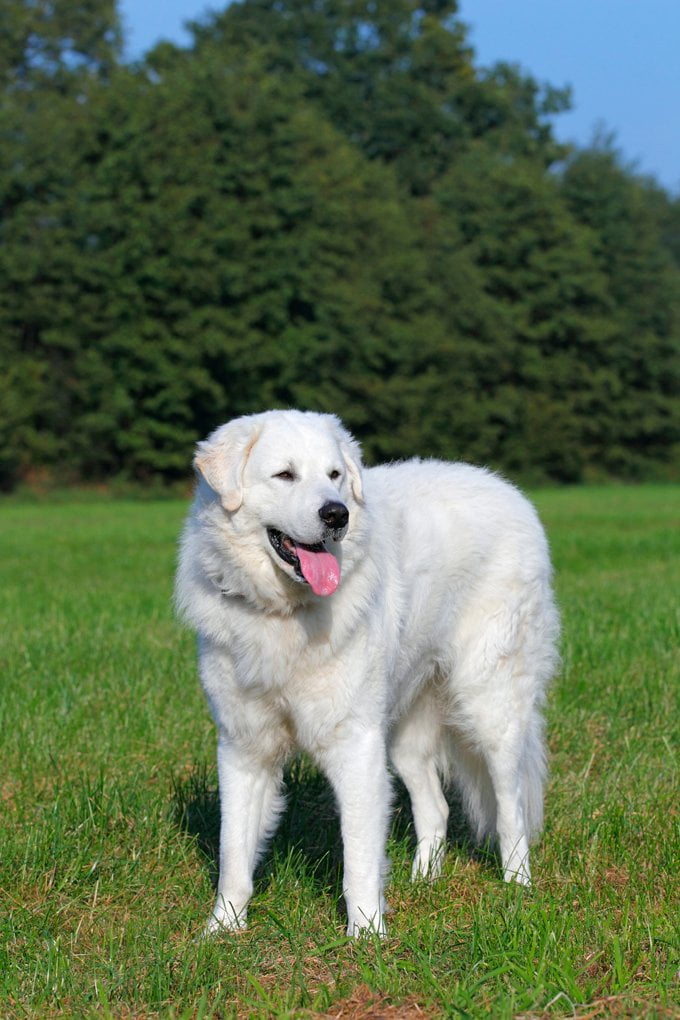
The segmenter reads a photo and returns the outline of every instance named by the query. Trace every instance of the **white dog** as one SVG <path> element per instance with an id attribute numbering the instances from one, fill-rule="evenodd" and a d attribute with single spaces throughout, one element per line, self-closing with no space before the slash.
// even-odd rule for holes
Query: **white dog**
<path id="1" fill-rule="evenodd" d="M 545 760 L 541 711 L 545 686 L 555 666 L 558 622 L 551 592 L 548 546 L 534 509 L 516 489 L 487 471 L 462 464 L 420 460 L 362 470 L 359 447 L 335 416 L 295 411 L 272 411 L 232 420 L 199 444 L 194 462 L 200 482 L 182 540 L 175 596 L 181 615 L 198 630 L 201 679 L 219 732 L 218 759 L 221 806 L 220 869 L 217 898 L 207 929 L 244 927 L 257 857 L 281 810 L 282 765 L 297 747 L 306 750 L 326 774 L 338 799 L 344 852 L 344 890 L 350 935 L 368 929 L 383 933 L 385 849 L 390 810 L 389 761 L 410 792 L 417 843 L 412 875 L 434 877 L 440 872 L 449 812 L 441 781 L 457 783 L 477 837 L 497 836 L 505 879 L 529 883 L 529 841 L 541 827 Z"/>

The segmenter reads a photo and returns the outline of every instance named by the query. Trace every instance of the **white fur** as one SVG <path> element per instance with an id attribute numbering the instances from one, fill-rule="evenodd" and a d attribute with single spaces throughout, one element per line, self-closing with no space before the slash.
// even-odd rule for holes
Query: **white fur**
<path id="1" fill-rule="evenodd" d="M 182 540 L 176 590 L 178 610 L 198 630 L 201 679 L 219 732 L 218 759 L 221 804 L 220 872 L 216 903 L 207 929 L 244 926 L 257 857 L 282 808 L 281 788 L 283 763 L 296 748 L 307 750 L 329 778 L 339 805 L 344 851 L 344 886 L 350 935 L 368 928 L 384 933 L 383 879 L 390 804 L 389 760 L 403 780 L 411 797 L 417 842 L 412 875 L 435 877 L 441 869 L 448 812 L 441 781 L 457 783 L 476 836 L 497 836 L 505 879 L 529 883 L 529 842 L 541 828 L 545 757 L 541 711 L 545 687 L 555 667 L 558 622 L 550 587 L 551 570 L 546 539 L 533 507 L 514 487 L 485 470 L 458 463 L 419 460 L 362 470 L 358 446 L 334 416 L 292 411 L 273 411 L 233 420 L 199 445 L 195 462 L 200 481 Z M 277 555 L 267 537 L 268 525 L 311 545 L 326 535 L 317 511 L 328 499 L 346 504 L 350 516 L 344 539 L 326 542 L 342 566 L 342 582 L 332 596 L 316 596 Z"/>

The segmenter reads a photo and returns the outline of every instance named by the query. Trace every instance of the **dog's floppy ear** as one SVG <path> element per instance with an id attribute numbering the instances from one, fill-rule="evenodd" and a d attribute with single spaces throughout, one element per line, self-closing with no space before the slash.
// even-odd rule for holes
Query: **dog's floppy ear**
<path id="1" fill-rule="evenodd" d="M 243 471 L 249 456 L 261 432 L 261 426 L 255 423 L 252 418 L 246 416 L 234 420 L 218 428 L 205 440 L 198 443 L 193 463 L 196 471 L 219 496 L 223 507 L 230 512 L 236 511 L 242 504 Z"/>
<path id="2" fill-rule="evenodd" d="M 346 467 L 348 471 L 352 493 L 357 502 L 363 503 L 362 466 L 362 462 L 361 449 L 358 443 L 343 427 L 343 436 L 341 444 L 341 450 Z"/>

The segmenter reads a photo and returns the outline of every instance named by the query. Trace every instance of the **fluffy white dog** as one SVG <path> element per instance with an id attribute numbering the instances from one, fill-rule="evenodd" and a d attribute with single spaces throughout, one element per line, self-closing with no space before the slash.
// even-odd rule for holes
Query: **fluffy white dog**
<path id="1" fill-rule="evenodd" d="M 546 539 L 533 507 L 515 488 L 487 471 L 459 463 L 412 461 L 362 470 L 359 447 L 335 416 L 295 411 L 272 411 L 232 420 L 198 445 L 195 460 L 199 486 L 181 542 L 175 599 L 183 617 L 198 630 L 201 679 L 217 726 L 221 817 L 219 884 L 208 929 L 244 927 L 257 857 L 281 810 L 283 764 L 297 747 L 308 752 L 330 780 L 339 805 L 344 854 L 344 890 L 350 935 L 369 929 L 383 933 L 385 850 L 390 810 L 390 762 L 403 781 L 411 798 L 417 843 L 412 875 L 435 877 L 441 868 L 449 812 L 441 782 L 456 783 L 477 837 L 497 836 L 505 879 L 529 883 L 529 842 L 541 827 L 545 759 L 541 710 L 545 687 L 555 667 L 558 621 L 551 591 L 551 570 Z"/>

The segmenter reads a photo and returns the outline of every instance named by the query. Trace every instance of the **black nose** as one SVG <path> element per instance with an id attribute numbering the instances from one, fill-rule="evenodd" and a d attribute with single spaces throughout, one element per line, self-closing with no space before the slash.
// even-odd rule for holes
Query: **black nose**
<path id="1" fill-rule="evenodd" d="M 347 525 L 349 517 L 349 512 L 345 505 L 337 501 L 328 501 L 318 511 L 319 516 L 324 523 L 330 528 L 335 529 L 341 529 Z"/>

